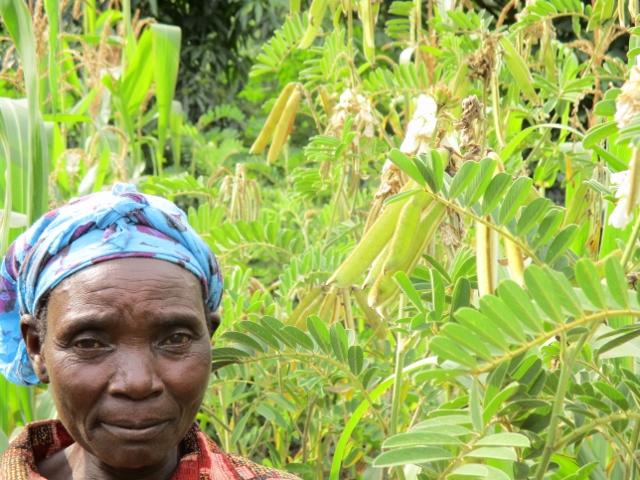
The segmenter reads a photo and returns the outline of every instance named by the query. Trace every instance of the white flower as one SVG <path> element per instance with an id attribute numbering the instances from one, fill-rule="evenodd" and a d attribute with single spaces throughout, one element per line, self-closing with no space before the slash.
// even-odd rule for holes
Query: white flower
<path id="1" fill-rule="evenodd" d="M 611 184 L 618 186 L 615 197 L 619 198 L 623 196 L 627 196 L 629 194 L 630 188 L 629 172 L 627 169 L 626 171 L 618 172 L 612 174 L 610 178 Z"/>
<path id="2" fill-rule="evenodd" d="M 608 223 L 612 226 L 616 228 L 624 229 L 633 218 L 633 216 L 628 214 L 627 211 L 628 201 L 627 197 L 623 197 L 623 198 L 619 200 L 609 218 Z"/>
<path id="3" fill-rule="evenodd" d="M 637 169 L 633 155 L 629 163 L 629 170 L 612 174 L 610 180 L 613 185 L 617 185 L 615 196 L 619 199 L 613 211 L 609 217 L 608 223 L 616 228 L 625 228 L 633 218 L 633 210 L 640 202 L 640 195 L 638 195 L 638 188 L 635 188 L 635 198 L 630 200 L 632 182 L 635 181 L 634 178 Z"/>
<path id="4" fill-rule="evenodd" d="M 421 94 L 418 99 L 417 106 L 412 118 L 408 125 L 406 136 L 400 148 L 402 152 L 411 155 L 415 153 L 424 153 L 428 151 L 431 137 L 437 126 L 437 120 L 436 116 L 437 110 L 437 105 L 434 99 L 428 95 Z"/>
<path id="5" fill-rule="evenodd" d="M 640 67 L 634 66 L 630 72 L 629 79 L 625 82 L 621 88 L 621 92 L 616 99 L 616 111 L 614 118 L 617 123 L 619 128 L 622 128 L 632 121 L 635 116 L 640 112 Z"/>

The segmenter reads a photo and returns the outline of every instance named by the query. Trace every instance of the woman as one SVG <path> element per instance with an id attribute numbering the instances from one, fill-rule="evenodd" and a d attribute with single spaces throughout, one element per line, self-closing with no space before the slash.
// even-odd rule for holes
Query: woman
<path id="1" fill-rule="evenodd" d="M 45 215 L 11 245 L 0 267 L 0 371 L 8 379 L 23 386 L 47 382 L 60 419 L 29 424 L 0 459 L 0 480 L 125 479 L 223 480 L 232 479 L 297 479 L 292 475 L 255 464 L 239 456 L 224 453 L 193 423 L 208 385 L 211 361 L 210 339 L 220 321 L 216 311 L 222 294 L 222 276 L 209 248 L 188 224 L 184 213 L 167 200 L 138 193 L 132 185 L 117 184 L 112 191 L 85 196 Z"/>

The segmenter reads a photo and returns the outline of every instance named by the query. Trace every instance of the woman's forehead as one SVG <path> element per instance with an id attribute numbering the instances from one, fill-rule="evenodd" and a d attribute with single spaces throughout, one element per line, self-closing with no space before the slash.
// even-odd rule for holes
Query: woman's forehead
<path id="1" fill-rule="evenodd" d="M 125 257 L 99 262 L 80 270 L 62 281 L 61 284 L 65 283 L 82 282 L 89 280 L 95 282 L 120 281 L 124 278 L 138 281 L 142 280 L 163 281 L 169 283 L 175 281 L 181 285 L 186 283 L 199 285 L 199 281 L 194 274 L 177 264 L 155 258 L 139 257 Z"/>
<path id="2" fill-rule="evenodd" d="M 162 301 L 175 303 L 182 306 L 196 304 L 202 308 L 202 292 L 199 280 L 189 271 L 173 263 L 157 259 L 133 257 L 111 260 L 95 264 L 79 271 L 64 280 L 52 290 L 50 301 L 50 307 L 58 301 L 65 303 L 67 307 L 81 308 L 85 305 L 113 302 L 115 307 L 119 304 L 132 302 L 141 303 Z"/>

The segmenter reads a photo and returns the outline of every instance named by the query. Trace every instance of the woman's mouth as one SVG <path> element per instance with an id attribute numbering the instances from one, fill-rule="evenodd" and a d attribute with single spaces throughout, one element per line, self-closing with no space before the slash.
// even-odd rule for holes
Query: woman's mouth
<path id="1" fill-rule="evenodd" d="M 115 437 L 126 440 L 142 441 L 151 439 L 158 435 L 168 422 L 169 421 L 158 421 L 148 422 L 113 422 L 115 423 L 102 422 L 102 427 Z"/>

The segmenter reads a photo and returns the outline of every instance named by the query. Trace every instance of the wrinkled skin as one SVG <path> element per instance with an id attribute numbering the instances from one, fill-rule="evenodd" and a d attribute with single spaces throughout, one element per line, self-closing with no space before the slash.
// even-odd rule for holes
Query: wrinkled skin
<path id="1" fill-rule="evenodd" d="M 51 293 L 48 308 L 47 329 L 42 347 L 38 336 L 36 319 L 30 315 L 22 316 L 21 327 L 30 357 L 40 381 L 48 383 L 60 418 L 76 443 L 39 464 L 38 469 L 47 479 L 170 479 L 180 459 L 179 443 L 192 425 L 208 385 L 211 361 L 210 339 L 212 326 L 217 320 L 217 315 L 205 312 L 200 284 L 195 275 L 180 266 L 162 260 L 145 258 L 127 258 L 103 262 L 81 270 L 61 282 Z"/>

